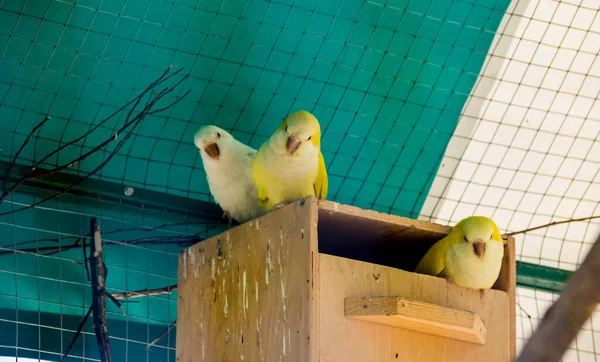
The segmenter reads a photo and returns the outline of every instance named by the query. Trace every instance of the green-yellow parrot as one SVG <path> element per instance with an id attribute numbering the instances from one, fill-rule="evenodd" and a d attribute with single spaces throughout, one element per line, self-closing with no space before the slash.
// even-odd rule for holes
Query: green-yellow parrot
<path id="1" fill-rule="evenodd" d="M 430 275 L 444 277 L 450 280 L 458 286 L 476 289 L 488 289 L 493 286 L 499 275 L 504 254 L 504 243 L 498 228 L 492 220 L 486 217 L 478 216 L 471 216 L 460 221 L 447 236 L 435 243 L 428 251 L 416 267 L 415 272 Z"/>
<path id="2" fill-rule="evenodd" d="M 261 146 L 253 160 L 252 167 L 252 178 L 258 190 L 258 204 L 267 211 L 280 207 L 308 196 L 313 195 L 320 199 L 326 199 L 328 187 L 328 179 L 324 159 L 320 149 L 321 134 L 319 122 L 312 114 L 306 111 L 298 111 L 288 116 L 270 138 Z"/>

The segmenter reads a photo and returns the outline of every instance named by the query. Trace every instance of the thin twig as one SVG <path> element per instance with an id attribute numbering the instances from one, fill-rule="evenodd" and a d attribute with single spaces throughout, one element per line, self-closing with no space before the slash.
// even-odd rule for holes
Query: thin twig
<path id="1" fill-rule="evenodd" d="M 113 297 L 117 299 L 128 299 L 145 297 L 158 295 L 162 295 L 169 294 L 178 289 L 178 285 L 174 284 L 169 286 L 155 289 L 147 289 L 135 291 L 119 293 L 117 294 L 113 294 Z"/>
<path id="2" fill-rule="evenodd" d="M 105 291 L 105 295 L 118 307 L 123 314 L 125 314 L 125 313 L 123 309 L 122 304 L 111 294 Z"/>
<path id="3" fill-rule="evenodd" d="M 32 137 L 34 133 L 44 125 L 47 121 L 51 119 L 49 116 L 46 116 L 43 121 L 42 121 L 32 129 L 25 140 L 22 144 L 17 152 L 12 159 L 10 163 L 6 172 L 5 179 L 3 185 L 3 192 L 7 191 L 6 190 L 6 186 L 9 180 L 10 174 L 15 163 L 23 149 L 24 149 Z"/>
<path id="4" fill-rule="evenodd" d="M 176 321 L 175 321 L 158 337 L 155 339 L 150 343 L 149 343 L 147 348 L 149 348 L 156 344 L 156 343 L 171 331 L 171 329 L 175 327 L 176 325 Z"/>
<path id="5" fill-rule="evenodd" d="M 92 311 L 92 307 L 91 306 L 88 310 L 88 311 L 79 325 L 75 334 L 71 340 L 71 341 L 60 362 L 64 362 L 75 343 L 83 328 Z"/>
<path id="6" fill-rule="evenodd" d="M 586 221 L 595 219 L 600 218 L 600 215 L 596 215 L 594 216 L 581 218 L 565 220 L 561 221 L 557 221 L 542 225 L 522 230 L 508 233 L 506 235 L 512 236 L 514 235 L 521 234 L 540 229 L 557 225 L 569 223 L 576 222 Z"/>
<path id="7" fill-rule="evenodd" d="M 152 111 L 152 107 L 163 97 L 171 92 L 185 80 L 190 76 L 188 74 L 171 87 L 165 88 L 154 98 L 146 103 L 146 105 L 138 115 L 130 119 L 133 112 L 145 94 L 159 84 L 179 73 L 181 69 L 168 76 L 165 76 L 171 68 L 171 66 L 162 76 L 148 87 L 138 96 L 83 135 L 76 139 L 71 141 L 48 154 L 43 159 L 39 161 L 17 181 L 13 185 L 8 191 L 4 191 L 0 197 L 0 202 L 2 202 L 20 186 L 28 180 L 35 179 L 50 175 L 71 167 L 87 158 L 91 155 L 106 147 L 111 142 L 117 140 L 119 134 L 125 132 L 126 134 L 115 148 L 103 163 L 85 176 L 81 178 L 61 192 L 31 205 L 25 207 L 0 214 L 0 216 L 5 215 L 24 210 L 34 207 L 63 195 L 75 186 L 96 173 L 107 163 L 112 159 L 129 138 L 133 131 L 147 115 L 157 113 L 175 105 L 183 99 L 190 91 L 186 92 L 182 97 L 178 97 L 166 107 Z M 115 134 L 89 151 L 74 160 L 50 170 L 35 173 L 37 167 L 47 160 L 50 156 L 58 152 L 69 145 L 74 144 L 90 134 L 98 128 L 101 124 L 105 122 L 113 116 L 122 111 L 131 103 L 135 103 L 128 113 L 124 124 Z M 37 128 L 40 128 L 45 119 Z M 131 130 L 125 131 L 131 126 Z"/>

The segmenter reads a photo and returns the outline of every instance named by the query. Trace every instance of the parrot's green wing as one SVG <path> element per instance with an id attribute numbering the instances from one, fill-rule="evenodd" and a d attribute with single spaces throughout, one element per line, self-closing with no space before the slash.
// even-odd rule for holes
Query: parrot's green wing
<path id="1" fill-rule="evenodd" d="M 442 273 L 445 268 L 445 256 L 448 249 L 454 244 L 455 236 L 451 234 L 437 242 L 432 246 L 418 264 L 415 270 L 416 273 L 438 276 Z"/>
<path id="2" fill-rule="evenodd" d="M 317 177 L 314 184 L 314 188 L 316 197 L 320 199 L 326 199 L 328 191 L 328 177 L 325 163 L 324 158 L 321 152 L 319 152 L 318 159 L 318 172 Z"/>
<path id="3" fill-rule="evenodd" d="M 267 176 L 263 169 L 260 167 L 258 154 L 259 150 L 255 156 L 252 161 L 251 172 L 252 179 L 254 183 L 257 188 L 258 194 L 257 196 L 259 205 L 264 208 L 268 208 L 269 195 L 267 191 L 266 184 L 269 182 L 266 179 Z"/>

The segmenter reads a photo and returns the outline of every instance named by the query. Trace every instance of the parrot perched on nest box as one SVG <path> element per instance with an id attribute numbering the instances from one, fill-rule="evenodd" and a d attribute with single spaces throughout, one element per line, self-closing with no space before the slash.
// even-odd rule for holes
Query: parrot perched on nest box
<path id="1" fill-rule="evenodd" d="M 207 125 L 202 127 L 194 134 L 194 143 L 200 151 L 210 190 L 216 202 L 224 211 L 224 217 L 229 217 L 229 226 L 231 226 L 232 219 L 241 224 L 265 214 L 264 210 L 258 205 L 256 187 L 252 181 L 251 174 L 252 160 L 256 154 L 256 150 L 238 141 L 229 133 L 214 125 Z"/>
<path id="2" fill-rule="evenodd" d="M 325 162 L 320 149 L 321 134 L 319 122 L 312 114 L 306 111 L 298 111 L 288 116 L 270 138 L 259 149 L 252 163 L 252 178 L 258 190 L 258 202 L 267 212 L 308 196 L 313 195 L 320 199 L 326 199 L 328 187 L 328 179 Z"/>
<path id="3" fill-rule="evenodd" d="M 504 243 L 498 228 L 492 220 L 486 217 L 478 216 L 471 216 L 460 221 L 447 236 L 435 243 L 428 251 L 417 266 L 415 272 L 429 275 L 445 277 L 458 286 L 476 289 L 488 289 L 493 286 L 499 275 L 504 254 Z"/>

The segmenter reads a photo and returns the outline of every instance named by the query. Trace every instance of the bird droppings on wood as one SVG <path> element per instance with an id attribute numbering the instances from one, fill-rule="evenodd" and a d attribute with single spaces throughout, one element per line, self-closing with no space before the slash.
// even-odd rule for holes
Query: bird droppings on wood
<path id="1" fill-rule="evenodd" d="M 301 239 L 304 239 L 304 229 L 302 226 L 300 230 L 301 232 Z"/>
<path id="2" fill-rule="evenodd" d="M 185 250 L 182 254 L 182 259 L 183 275 L 184 279 L 187 279 L 187 259 Z"/>
<path id="3" fill-rule="evenodd" d="M 255 278 L 255 295 L 256 303 L 258 306 L 259 300 L 259 289 L 258 282 Z"/>
<path id="4" fill-rule="evenodd" d="M 228 254 L 227 261 L 228 266 L 230 267 L 232 255 L 233 246 L 232 245 L 232 240 L 231 235 L 229 231 L 226 232 L 227 251 Z"/>
<path id="5" fill-rule="evenodd" d="M 283 316 L 284 321 L 287 321 L 286 291 L 284 281 L 283 266 L 281 258 L 281 248 L 279 248 L 277 257 L 279 268 L 280 275 L 281 293 L 282 300 Z"/>
<path id="6" fill-rule="evenodd" d="M 258 231 L 260 227 L 260 222 L 257 218 L 255 225 L 256 225 L 256 230 Z"/>
<path id="7" fill-rule="evenodd" d="M 214 282 L 216 279 L 216 262 L 214 258 L 212 256 L 211 259 L 211 277 Z"/>
<path id="8" fill-rule="evenodd" d="M 227 318 L 228 316 L 228 299 L 227 294 L 225 294 L 224 303 L 224 317 Z"/>
<path id="9" fill-rule="evenodd" d="M 282 337 L 283 343 L 283 354 L 285 357 L 286 353 L 286 343 L 285 332 Z"/>
<path id="10" fill-rule="evenodd" d="M 246 312 L 248 308 L 248 304 L 247 285 L 247 281 L 246 279 L 247 275 L 245 270 L 244 270 L 242 278 L 243 280 L 243 291 L 242 298 L 243 296 L 242 302 L 244 306 L 243 311 L 244 319 L 246 319 Z"/>
<path id="11" fill-rule="evenodd" d="M 226 343 L 230 341 L 231 335 L 229 327 L 226 331 L 225 340 Z"/>

